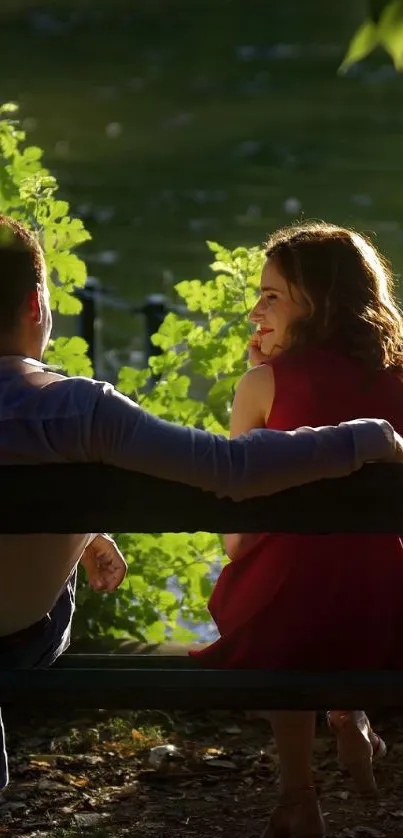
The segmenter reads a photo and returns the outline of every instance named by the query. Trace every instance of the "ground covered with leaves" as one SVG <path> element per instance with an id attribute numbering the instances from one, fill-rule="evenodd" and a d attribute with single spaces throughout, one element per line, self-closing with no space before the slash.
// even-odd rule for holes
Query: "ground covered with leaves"
<path id="1" fill-rule="evenodd" d="M 242 713 L 209 713 L 122 712 L 118 715 L 101 711 L 48 716 L 21 717 L 6 708 L 5 719 L 7 724 L 12 782 L 0 801 L 0 836 L 30 838 L 171 838 L 259 838 L 275 801 L 278 773 L 275 749 L 266 723 L 261 720 L 247 720 Z M 403 838 L 403 716 L 396 714 L 387 718 L 375 717 L 377 731 L 383 734 L 389 746 L 389 754 L 377 768 L 380 796 L 378 801 L 371 803 L 361 801 L 338 768 L 334 743 L 321 718 L 315 743 L 315 762 L 316 778 L 331 838 Z M 156 750 L 166 744 L 174 747 Z"/>

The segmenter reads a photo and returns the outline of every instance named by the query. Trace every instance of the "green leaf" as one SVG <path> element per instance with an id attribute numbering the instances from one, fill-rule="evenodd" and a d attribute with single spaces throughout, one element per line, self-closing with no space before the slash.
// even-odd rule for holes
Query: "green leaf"
<path id="1" fill-rule="evenodd" d="M 354 64 L 360 61 L 372 52 L 379 43 L 377 26 L 371 19 L 367 19 L 360 26 L 353 37 L 350 43 L 346 54 L 339 68 L 339 73 L 343 74 Z"/>
<path id="2" fill-rule="evenodd" d="M 180 625 L 176 625 L 173 629 L 172 636 L 172 641 L 179 643 L 185 643 L 185 644 L 194 642 L 196 636 L 195 632 L 185 627 Z"/>
<path id="3" fill-rule="evenodd" d="M 170 388 L 172 396 L 179 399 L 183 399 L 187 396 L 189 388 L 190 383 L 190 379 L 188 376 L 182 375 L 175 380 L 170 382 Z"/>
<path id="4" fill-rule="evenodd" d="M 168 591 L 164 590 L 159 593 L 159 602 L 160 606 L 164 609 L 169 609 L 173 607 L 178 605 L 178 599 L 175 593 Z"/>
<path id="5" fill-rule="evenodd" d="M 40 147 L 32 146 L 28 146 L 23 150 L 22 157 L 22 163 L 30 163 L 40 161 L 43 155 L 43 151 Z"/>
<path id="6" fill-rule="evenodd" d="M 207 246 L 211 252 L 216 253 L 217 253 L 221 250 L 222 250 L 221 246 L 217 243 L 209 240 L 206 241 Z"/>
<path id="7" fill-rule="evenodd" d="M 213 587 L 211 580 L 209 579 L 207 575 L 203 575 L 200 580 L 200 593 L 204 601 L 208 601 L 211 595 Z"/>
<path id="8" fill-rule="evenodd" d="M 10 102 L 6 103 L 5 103 L 0 106 L 0 115 L 12 113 L 16 113 L 19 109 L 19 108 L 18 104 Z"/>
<path id="9" fill-rule="evenodd" d="M 368 4 L 369 6 L 370 16 L 374 23 L 378 23 L 379 20 L 385 8 L 391 0 L 369 0 Z"/>
<path id="10" fill-rule="evenodd" d="M 51 204 L 49 208 L 48 216 L 47 220 L 54 222 L 60 219 L 65 217 L 69 211 L 69 205 L 67 201 L 54 200 Z"/>
<path id="11" fill-rule="evenodd" d="M 210 389 L 208 398 L 210 406 L 214 412 L 224 418 L 225 426 L 228 422 L 230 413 L 229 413 L 233 400 L 236 386 L 240 376 L 228 374 L 216 381 Z"/>
<path id="12" fill-rule="evenodd" d="M 169 348 L 173 348 L 182 343 L 193 326 L 192 321 L 179 317 L 177 314 L 170 312 L 166 316 L 157 333 L 152 336 L 152 343 L 164 350 Z"/>
<path id="13" fill-rule="evenodd" d="M 206 244 L 210 251 L 216 255 L 217 259 L 225 263 L 231 263 L 231 251 L 228 249 L 217 243 L 207 240 Z"/>
<path id="14" fill-rule="evenodd" d="M 165 624 L 161 620 L 152 623 L 151 625 L 147 627 L 147 640 L 149 643 L 153 643 L 157 644 L 165 642 Z"/>
<path id="15" fill-rule="evenodd" d="M 379 42 L 392 57 L 396 70 L 403 70 L 403 0 L 394 0 L 394 2 L 389 3 L 386 7 L 380 18 L 377 29 L 378 33 Z"/>
<path id="16" fill-rule="evenodd" d="M 133 595 L 137 597 L 141 595 L 148 594 L 149 590 L 149 586 L 146 582 L 143 577 L 138 575 L 130 574 L 130 576 L 127 576 L 125 581 L 129 582 L 133 593 Z"/>
<path id="17" fill-rule="evenodd" d="M 183 281 L 175 285 L 175 289 L 179 296 L 184 299 L 190 311 L 196 311 L 199 307 L 204 294 L 203 286 L 200 280 L 196 279 L 192 281 Z"/>
<path id="18" fill-rule="evenodd" d="M 62 286 L 56 286 L 50 283 L 51 301 L 51 305 L 52 309 L 57 309 L 62 315 L 78 315 L 82 309 L 82 303 L 67 290 Z"/>
<path id="19" fill-rule="evenodd" d="M 49 274 L 56 272 L 58 282 L 63 285 L 67 286 L 66 290 L 73 291 L 75 287 L 82 287 L 86 284 L 87 273 L 85 263 L 74 254 L 66 251 L 61 251 L 53 250 L 47 256 L 46 260 Z M 61 313 L 69 313 L 66 311 L 61 311 Z"/>
<path id="20" fill-rule="evenodd" d="M 204 429 L 210 433 L 221 435 L 229 435 L 226 432 L 227 421 L 224 426 L 214 415 L 210 413 L 203 418 L 203 425 Z"/>
<path id="21" fill-rule="evenodd" d="M 235 267 L 229 262 L 221 260 L 217 260 L 212 263 L 210 267 L 216 272 L 220 271 L 229 275 L 232 276 L 235 274 Z"/>
<path id="22" fill-rule="evenodd" d="M 53 341 L 46 354 L 46 362 L 63 370 L 69 375 L 90 377 L 93 373 L 93 369 L 90 361 L 87 355 L 88 345 L 81 337 L 76 336 L 71 338 L 60 337 Z"/>
<path id="23" fill-rule="evenodd" d="M 187 568 L 187 574 L 189 586 L 191 593 L 196 597 L 200 595 L 200 590 L 201 580 L 206 574 L 210 569 L 208 564 L 200 561 L 201 562 L 196 562 Z"/>
<path id="24" fill-rule="evenodd" d="M 150 377 L 150 369 L 138 370 L 132 367 L 124 366 L 119 371 L 116 387 L 119 391 L 126 395 L 137 394 L 138 391 L 145 387 Z"/>

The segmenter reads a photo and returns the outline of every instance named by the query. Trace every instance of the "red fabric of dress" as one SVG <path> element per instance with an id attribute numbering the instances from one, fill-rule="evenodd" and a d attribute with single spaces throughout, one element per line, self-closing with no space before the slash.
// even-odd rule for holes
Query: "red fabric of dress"
<path id="1" fill-rule="evenodd" d="M 220 638 L 204 650 L 189 652 L 201 665 L 214 668 L 281 668 L 294 669 L 403 668 L 403 546 L 400 537 L 381 535 L 318 535 L 262 534 L 252 538 L 247 550 L 223 569 L 209 602 L 209 610 L 220 632 Z M 351 419 L 371 417 L 388 419 L 399 433 L 403 434 L 403 380 L 388 371 L 373 372 L 360 362 L 327 350 L 309 349 L 286 353 L 271 362 L 275 378 L 275 398 L 267 428 L 291 430 L 301 426 L 333 425 Z"/>

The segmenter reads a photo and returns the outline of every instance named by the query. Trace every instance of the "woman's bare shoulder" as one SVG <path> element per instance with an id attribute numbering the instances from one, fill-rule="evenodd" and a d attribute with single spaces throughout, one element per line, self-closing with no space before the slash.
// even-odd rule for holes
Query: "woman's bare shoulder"
<path id="1" fill-rule="evenodd" d="M 270 384 L 274 383 L 274 375 L 273 368 L 270 362 L 266 363 L 262 363 L 247 370 L 241 378 L 238 384 L 238 389 L 241 388 L 246 392 L 248 390 L 252 392 L 264 386 L 270 386 Z"/>

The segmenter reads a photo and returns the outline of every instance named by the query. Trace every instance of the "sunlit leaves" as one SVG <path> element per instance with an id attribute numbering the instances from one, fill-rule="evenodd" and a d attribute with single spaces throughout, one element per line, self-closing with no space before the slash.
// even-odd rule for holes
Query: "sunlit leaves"
<path id="1" fill-rule="evenodd" d="M 140 370 L 125 366 L 119 372 L 117 386 L 122 393 L 138 401 L 143 408 L 166 420 L 227 434 L 230 408 L 236 383 L 245 368 L 245 353 L 250 331 L 247 314 L 255 299 L 263 258 L 262 250 L 240 247 L 232 250 L 210 241 L 208 247 L 213 257 L 211 278 L 206 282 L 195 279 L 179 283 L 175 288 L 188 316 L 169 313 L 151 342 L 161 352 L 150 358 L 148 369 Z M 166 534 L 120 534 L 115 537 L 128 562 L 129 573 L 114 595 L 96 594 L 89 588 L 80 572 L 75 623 L 76 634 L 127 636 L 158 644 L 167 638 L 188 643 L 194 635 L 182 622 L 204 623 L 209 619 L 207 604 L 212 588 L 212 568 L 216 571 L 225 562 L 221 536 L 203 533 Z M 71 217 L 68 203 L 57 197 L 58 183 L 43 165 L 41 148 L 25 145 L 25 134 L 19 129 L 16 106 L 9 104 L 0 108 L 0 211 L 23 221 L 40 237 L 47 264 L 52 307 L 62 314 L 77 314 L 81 305 L 73 291 L 86 283 L 86 266 L 74 251 L 90 237 L 81 220 Z M 86 342 L 79 337 L 66 338 L 60 337 L 49 344 L 46 361 L 71 375 L 92 375 Z"/>
<path id="2" fill-rule="evenodd" d="M 131 396 L 136 400 L 138 398 L 138 394 L 148 383 L 150 376 L 150 370 L 147 369 L 143 370 L 138 370 L 128 366 L 125 366 L 120 369 L 118 376 L 117 387 L 124 395 Z"/>
<path id="3" fill-rule="evenodd" d="M 345 72 L 349 67 L 367 57 L 375 48 L 378 44 L 378 33 L 376 25 L 370 18 L 362 23 L 354 35 L 349 45 L 347 52 L 339 69 L 341 73 Z"/>
<path id="4" fill-rule="evenodd" d="M 391 57 L 397 71 L 403 70 L 403 0 L 391 0 L 391 2 L 379 2 L 379 0 L 370 0 L 368 7 L 368 17 L 360 26 L 354 35 L 350 43 L 346 54 L 340 67 L 340 72 L 345 72 L 354 64 L 365 58 L 377 47 L 382 47 Z"/>
<path id="5" fill-rule="evenodd" d="M 403 0 L 394 0 L 394 2 L 389 3 L 386 7 L 377 25 L 380 43 L 391 56 L 393 60 L 395 68 L 400 71 L 403 70 Z"/>
<path id="6" fill-rule="evenodd" d="M 236 248 L 232 251 L 210 241 L 207 245 L 216 258 L 211 265 L 213 278 L 204 283 L 197 279 L 179 283 L 175 288 L 192 317 L 169 313 L 152 341 L 163 351 L 150 359 L 150 370 L 138 371 L 125 367 L 120 372 L 118 386 L 125 394 L 136 395 L 144 408 L 164 419 L 190 425 L 198 426 L 215 433 L 228 433 L 229 417 L 235 386 L 245 368 L 246 347 L 249 336 L 248 312 L 255 300 L 264 256 L 259 249 Z M 161 642 L 166 638 L 189 642 L 193 634 L 181 624 L 184 619 L 199 624 L 209 620 L 207 604 L 212 588 L 212 568 L 222 566 L 225 560 L 221 538 L 213 534 L 167 534 L 118 536 L 119 544 L 129 561 L 129 573 L 124 583 L 125 597 L 129 588 L 133 599 L 127 605 L 127 631 L 140 639 L 146 637 L 149 642 Z M 149 371 L 159 378 L 149 390 Z"/>
<path id="7" fill-rule="evenodd" d="M 25 145 L 26 135 L 20 128 L 18 120 L 18 106 L 13 103 L 7 103 L 0 107 L 0 211 L 28 225 L 38 236 L 44 251 L 47 266 L 52 308 L 56 309 L 62 314 L 77 314 L 82 306 L 74 294 L 75 288 L 84 286 L 86 281 L 86 265 L 73 251 L 90 237 L 81 220 L 69 217 L 69 203 L 57 198 L 58 184 L 56 179 L 42 164 L 43 151 L 39 147 Z M 69 374 L 90 375 L 92 370 L 87 354 L 87 345 L 79 337 L 70 340 L 59 338 L 49 352 L 49 358 Z"/>
<path id="8" fill-rule="evenodd" d="M 46 362 L 51 365 L 56 367 L 61 370 L 67 371 L 69 375 L 73 376 L 82 375 L 90 377 L 93 373 L 91 362 L 87 355 L 88 344 L 81 337 L 75 336 L 71 338 L 60 337 L 52 341 L 46 353 Z"/>

